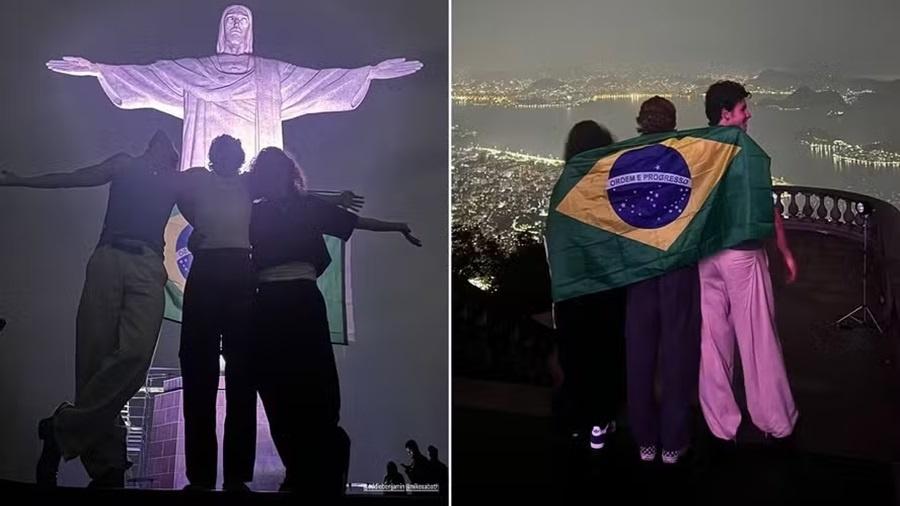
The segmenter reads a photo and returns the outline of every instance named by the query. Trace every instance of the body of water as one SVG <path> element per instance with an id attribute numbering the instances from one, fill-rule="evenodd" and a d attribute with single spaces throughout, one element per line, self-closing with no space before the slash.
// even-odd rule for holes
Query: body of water
<path id="1" fill-rule="evenodd" d="M 748 132 L 772 158 L 772 175 L 783 177 L 792 184 L 845 190 L 870 195 L 900 205 L 900 170 L 893 168 L 874 168 L 852 163 L 837 164 L 829 157 L 817 155 L 799 141 L 799 136 L 808 129 L 818 128 L 855 142 L 872 142 L 879 125 L 840 116 L 829 116 L 827 110 L 813 109 L 790 111 L 754 106 L 751 99 L 752 118 Z M 477 131 L 477 144 L 523 151 L 531 154 L 561 158 L 566 134 L 571 126 L 581 120 L 591 119 L 607 127 L 618 140 L 636 136 L 635 121 L 640 104 L 640 100 L 616 99 L 595 102 L 574 108 L 518 109 L 454 105 L 453 122 L 464 129 Z M 686 129 L 706 126 L 702 99 L 681 99 L 674 100 L 678 113 L 678 129 Z"/>

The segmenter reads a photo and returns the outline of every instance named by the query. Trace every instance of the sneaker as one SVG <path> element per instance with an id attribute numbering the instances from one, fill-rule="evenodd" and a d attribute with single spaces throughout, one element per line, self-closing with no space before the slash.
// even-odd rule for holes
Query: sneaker
<path id="1" fill-rule="evenodd" d="M 639 449 L 640 459 L 645 462 L 653 462 L 656 458 L 657 450 L 656 446 L 650 445 L 652 446 L 640 446 Z"/>
<path id="2" fill-rule="evenodd" d="M 686 452 L 686 447 L 685 449 L 675 450 L 663 450 L 661 458 L 664 464 L 677 464 L 680 459 L 684 456 Z"/>
<path id="3" fill-rule="evenodd" d="M 614 431 L 610 427 L 611 423 L 603 427 L 597 426 L 593 426 L 590 438 L 590 447 L 595 450 L 604 449 L 606 442 L 608 433 Z"/>

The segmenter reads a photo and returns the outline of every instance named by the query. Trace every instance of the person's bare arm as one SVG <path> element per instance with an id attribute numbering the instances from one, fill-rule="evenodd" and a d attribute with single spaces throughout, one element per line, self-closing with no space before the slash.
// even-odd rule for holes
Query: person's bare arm
<path id="1" fill-rule="evenodd" d="M 0 186 L 7 186 L 52 189 L 57 188 L 67 188 L 100 186 L 109 183 L 112 179 L 118 167 L 132 158 L 123 153 L 114 156 L 99 164 L 87 167 L 71 172 L 46 174 L 37 176 L 24 177 L 18 175 L 14 172 L 6 170 L 0 171 Z"/>
<path id="2" fill-rule="evenodd" d="M 306 193 L 313 195 L 324 201 L 351 211 L 358 212 L 363 206 L 365 200 L 363 196 L 357 195 L 351 191 L 347 190 L 340 192 L 317 190 L 307 190 Z"/>
<path id="3" fill-rule="evenodd" d="M 381 232 L 401 232 L 410 243 L 420 248 L 422 244 L 419 239 L 412 235 L 410 227 L 406 223 L 400 222 L 391 222 L 365 217 L 359 217 L 358 221 L 355 228 L 357 229 Z"/>
<path id="4" fill-rule="evenodd" d="M 782 255 L 787 269 L 787 283 L 793 283 L 797 277 L 797 267 L 795 259 L 789 247 L 784 229 L 783 218 L 776 208 L 774 214 L 774 223 L 777 248 Z"/>

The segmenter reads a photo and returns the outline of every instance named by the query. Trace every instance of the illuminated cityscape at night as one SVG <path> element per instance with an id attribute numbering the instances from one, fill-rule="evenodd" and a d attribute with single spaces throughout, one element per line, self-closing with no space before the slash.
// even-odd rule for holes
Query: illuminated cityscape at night
<path id="1" fill-rule="evenodd" d="M 550 193 L 564 165 L 562 159 L 537 156 L 477 144 L 477 134 L 453 126 L 454 140 L 452 158 L 452 222 L 461 227 L 479 230 L 482 236 L 497 243 L 503 252 L 510 253 L 524 240 L 529 241 L 540 241 L 548 209 Z M 775 177 L 772 184 L 789 184 L 784 178 Z"/>
<path id="2" fill-rule="evenodd" d="M 568 78 L 544 77 L 492 80 L 461 78 L 454 82 L 452 97 L 453 103 L 459 105 L 525 108 L 570 108 L 602 100 L 625 99 L 638 102 L 655 95 L 671 98 L 676 97 L 701 97 L 708 85 L 720 79 L 727 79 L 748 83 L 748 90 L 756 96 L 788 96 L 796 90 L 793 86 L 779 87 L 753 81 L 759 76 L 736 73 L 723 73 L 707 74 L 688 77 L 640 70 L 628 69 L 614 72 L 594 72 L 586 71 L 580 76 Z M 848 101 L 854 100 L 858 95 L 867 93 L 871 90 L 853 88 L 835 89 Z"/>
<path id="3" fill-rule="evenodd" d="M 639 103 L 656 94 L 671 99 L 679 108 L 679 129 L 703 126 L 703 94 L 710 83 L 727 78 L 744 83 L 752 95 L 754 118 L 750 133 L 773 156 L 772 169 L 774 183 L 830 187 L 877 196 L 896 204 L 900 203 L 900 184 L 896 183 L 900 161 L 900 144 L 890 129 L 881 137 L 871 117 L 897 99 L 895 82 L 843 77 L 829 72 L 739 71 L 721 69 L 690 75 L 620 66 L 602 71 L 586 67 L 564 71 L 543 71 L 501 78 L 487 74 L 480 78 L 466 72 L 458 72 L 452 93 L 454 114 L 452 165 L 452 210 L 454 227 L 479 230 L 481 238 L 495 240 L 507 254 L 524 240 L 540 240 L 550 191 L 563 166 L 559 157 L 566 130 L 577 120 L 591 118 L 608 126 L 618 140 L 634 135 L 633 120 Z"/>

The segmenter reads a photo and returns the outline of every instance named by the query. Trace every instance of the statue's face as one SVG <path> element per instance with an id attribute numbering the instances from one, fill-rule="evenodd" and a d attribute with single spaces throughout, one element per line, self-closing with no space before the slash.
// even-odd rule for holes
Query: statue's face
<path id="1" fill-rule="evenodd" d="M 239 46 L 245 43 L 245 38 L 250 27 L 250 18 L 242 12 L 238 11 L 228 12 L 225 18 L 225 37 L 229 44 Z"/>
<path id="2" fill-rule="evenodd" d="M 217 54 L 231 54 L 236 55 L 249 54 L 253 52 L 253 37 L 252 14 L 248 7 L 241 5 L 232 5 L 225 8 L 220 19 L 219 32 L 216 48 Z"/>

